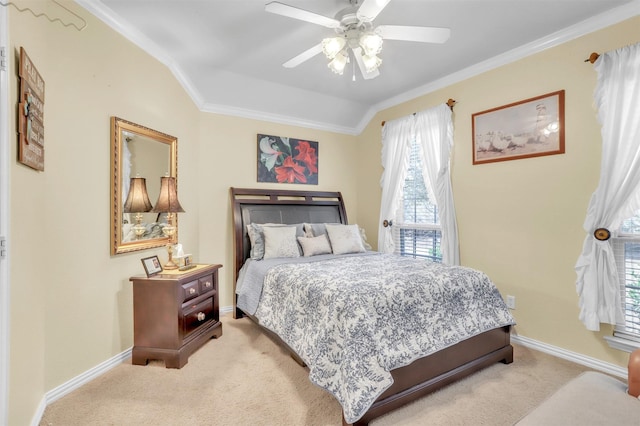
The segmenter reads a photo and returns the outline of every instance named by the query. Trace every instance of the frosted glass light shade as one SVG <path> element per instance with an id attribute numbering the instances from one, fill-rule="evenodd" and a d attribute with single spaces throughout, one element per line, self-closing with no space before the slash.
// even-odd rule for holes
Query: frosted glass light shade
<path id="1" fill-rule="evenodd" d="M 360 36 L 359 43 L 365 53 L 365 55 L 372 56 L 376 55 L 381 52 L 383 40 L 382 37 L 374 33 L 364 33 Z"/>
<path id="2" fill-rule="evenodd" d="M 363 62 L 365 66 L 366 71 L 368 72 L 372 72 L 374 71 L 381 65 L 382 61 L 381 59 L 374 55 L 363 55 Z"/>
<path id="3" fill-rule="evenodd" d="M 346 66 L 348 62 L 348 56 L 343 52 L 339 54 L 328 64 L 328 66 L 333 72 L 337 74 L 342 75 Z"/>
<path id="4" fill-rule="evenodd" d="M 333 37 L 329 38 L 323 39 L 322 44 L 322 48 L 323 52 L 328 59 L 333 59 L 342 51 L 345 46 L 346 42 L 343 37 Z"/>

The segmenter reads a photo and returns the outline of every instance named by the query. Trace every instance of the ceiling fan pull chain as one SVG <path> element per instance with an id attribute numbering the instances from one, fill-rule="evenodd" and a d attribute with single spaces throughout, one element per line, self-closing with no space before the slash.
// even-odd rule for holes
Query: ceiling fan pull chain
<path id="1" fill-rule="evenodd" d="M 356 61 L 352 61 L 352 81 L 354 82 L 356 81 L 356 77 L 355 64 Z"/>

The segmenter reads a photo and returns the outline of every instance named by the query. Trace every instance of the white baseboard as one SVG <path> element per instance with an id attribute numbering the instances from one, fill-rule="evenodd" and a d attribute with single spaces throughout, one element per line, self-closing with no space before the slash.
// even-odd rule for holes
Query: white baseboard
<path id="1" fill-rule="evenodd" d="M 103 374 L 125 361 L 131 358 L 132 347 L 120 353 L 87 371 L 55 388 L 47 392 L 41 401 L 36 412 L 33 417 L 31 424 L 33 426 L 38 426 L 41 420 L 47 406 Z M 226 306 L 219 309 L 220 314 L 225 314 L 233 312 L 233 306 Z"/>
<path id="2" fill-rule="evenodd" d="M 622 367 L 593 358 L 584 355 L 579 353 L 570 351 L 525 337 L 511 334 L 511 342 L 524 346 L 576 363 L 612 375 L 622 378 L 626 380 L 628 374 L 627 369 Z"/>
<path id="3" fill-rule="evenodd" d="M 109 359 L 63 384 L 47 392 L 38 407 L 37 411 L 32 419 L 31 426 L 38 426 L 41 420 L 47 405 L 52 403 L 117 366 L 131 357 L 132 347 Z M 628 371 L 624 368 L 554 346 L 525 337 L 511 334 L 511 342 L 524 346 L 570 361 L 583 365 L 596 370 L 626 379 Z M 233 306 L 220 307 L 220 313 L 224 314 L 233 312 Z"/>
<path id="4" fill-rule="evenodd" d="M 45 395 L 38 408 L 38 412 L 33 417 L 31 425 L 35 426 L 39 425 L 47 405 L 52 403 L 105 373 L 130 358 L 132 349 L 131 347 L 126 350 L 118 354 L 74 378 L 47 392 Z"/>

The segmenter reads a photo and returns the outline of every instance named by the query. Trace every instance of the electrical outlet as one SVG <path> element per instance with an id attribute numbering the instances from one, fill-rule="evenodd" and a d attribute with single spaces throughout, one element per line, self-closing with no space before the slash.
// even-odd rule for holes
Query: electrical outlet
<path id="1" fill-rule="evenodd" d="M 506 304 L 509 309 L 516 309 L 516 301 L 515 296 L 509 295 L 507 295 L 506 300 Z"/>

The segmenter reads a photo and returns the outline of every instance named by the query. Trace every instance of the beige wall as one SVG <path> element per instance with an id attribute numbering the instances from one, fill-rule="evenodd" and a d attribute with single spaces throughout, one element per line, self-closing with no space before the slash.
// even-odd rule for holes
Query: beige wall
<path id="1" fill-rule="evenodd" d="M 179 217 L 179 240 L 198 262 L 221 263 L 221 307 L 232 305 L 232 251 L 229 186 L 256 187 L 256 134 L 264 133 L 319 141 L 319 184 L 307 187 L 283 185 L 277 187 L 296 189 L 340 190 L 346 195 L 348 215 L 357 216 L 356 194 L 355 137 L 200 112 L 167 68 L 71 2 L 67 5 L 85 18 L 89 25 L 81 32 L 9 8 L 10 54 L 14 54 L 10 99 L 18 99 L 17 55 L 22 45 L 45 80 L 45 172 L 38 172 L 14 162 L 11 168 L 10 224 L 13 237 L 11 259 L 10 368 L 9 425 L 30 424 L 45 393 L 133 346 L 132 294 L 129 277 L 143 273 L 140 257 L 156 254 L 166 260 L 166 250 L 161 249 L 111 256 L 109 246 L 110 116 L 117 116 L 177 137 L 180 202 L 186 211 Z M 43 4 L 37 2 L 20 2 L 41 11 Z M 12 157 L 17 158 L 17 144 L 13 146 Z"/>
<path id="2" fill-rule="evenodd" d="M 353 218 L 357 217 L 356 189 L 357 168 L 355 164 L 357 146 L 355 137 L 308 129 L 281 125 L 272 123 L 210 114 L 202 114 L 200 130 L 200 149 L 198 167 L 199 173 L 200 235 L 199 256 L 194 260 L 211 263 L 223 263 L 223 268 L 220 272 L 221 296 L 220 300 L 221 306 L 232 306 L 233 260 L 232 220 L 229 187 L 265 187 L 277 187 L 281 189 L 341 191 L 346 200 L 347 216 Z M 319 142 L 318 150 L 319 156 L 319 185 L 308 186 L 281 184 L 257 184 L 256 160 L 257 156 L 257 133 L 282 136 Z"/>
<path id="3" fill-rule="evenodd" d="M 592 68 L 581 61 L 592 51 L 606 51 L 634 41 L 639 19 L 600 32 L 379 113 L 362 135 L 355 137 L 271 123 L 199 112 L 169 70 L 72 2 L 64 2 L 89 22 L 82 32 L 9 8 L 10 54 L 15 56 L 23 45 L 46 82 L 45 117 L 45 172 L 36 172 L 14 161 L 10 171 L 11 280 L 9 424 L 29 424 L 46 393 L 132 346 L 132 295 L 128 277 L 142 273 L 140 257 L 156 254 L 165 259 L 163 248 L 115 256 L 109 255 L 109 119 L 112 114 L 177 137 L 180 202 L 187 212 L 180 215 L 180 241 L 198 262 L 221 263 L 221 306 L 232 305 L 232 249 L 229 187 L 256 187 L 256 133 L 263 133 L 319 141 L 320 183 L 312 187 L 282 185 L 278 188 L 341 190 L 345 196 L 349 218 L 365 227 L 373 243 L 376 239 L 380 191 L 380 122 L 432 106 L 452 96 L 460 102 L 455 108 L 455 143 L 453 177 L 459 221 L 463 263 L 487 271 L 503 292 L 517 296 L 517 331 L 523 335 L 623 366 L 626 356 L 606 348 L 599 335 L 586 332 L 578 322 L 573 269 L 584 235 L 581 226 L 589 196 L 597 182 L 600 143 L 591 98 L 595 77 Z M 470 166 L 470 115 L 474 112 L 558 89 L 567 90 L 567 154 L 477 166 Z M 11 100 L 17 99 L 17 58 L 12 57 Z M 43 7 L 40 1 L 27 3 Z"/>
<path id="4" fill-rule="evenodd" d="M 583 62 L 592 51 L 604 52 L 640 41 L 640 16 L 594 33 L 450 86 L 379 113 L 360 136 L 362 159 L 358 176 L 358 221 L 365 225 L 372 240 L 377 240 L 377 214 L 380 201 L 380 123 L 426 109 L 452 98 L 458 101 L 454 109 L 454 148 L 452 160 L 452 176 L 459 231 L 462 264 L 483 270 L 494 280 L 503 294 L 516 296 L 517 308 L 513 312 L 518 323 L 515 330 L 519 335 L 625 367 L 629 355 L 609 348 L 601 336 L 611 334 L 611 328 L 605 325 L 599 333 L 588 332 L 579 321 L 574 266 L 586 235 L 582 227 L 589 199 L 598 182 L 601 152 L 600 134 L 593 103 L 596 74 L 591 64 Z M 478 165 L 472 165 L 471 131 L 471 114 L 557 90 L 565 90 L 566 132 L 566 154 Z"/>
<path id="5" fill-rule="evenodd" d="M 199 112 L 168 70 L 131 43 L 85 12 L 79 11 L 89 23 L 82 32 L 9 8 L 10 36 L 9 54 L 17 56 L 20 46 L 24 47 L 45 81 L 45 172 L 37 172 L 14 161 L 11 170 L 10 224 L 12 236 L 11 275 L 9 425 L 28 425 L 45 393 L 125 350 L 132 345 L 132 293 L 128 277 L 142 273 L 140 260 L 143 252 L 110 257 L 109 205 L 110 161 L 110 116 L 114 115 L 179 137 L 180 202 L 197 213 L 196 183 L 197 173 L 187 165 L 197 160 L 197 119 Z M 180 235 L 188 245 L 197 246 L 197 223 L 186 213 Z M 17 57 L 12 61 L 11 100 L 17 100 Z M 152 252 L 164 256 L 165 251 L 158 249 Z M 43 2 L 32 2 L 35 9 Z M 72 2 L 69 7 L 79 10 Z"/>

